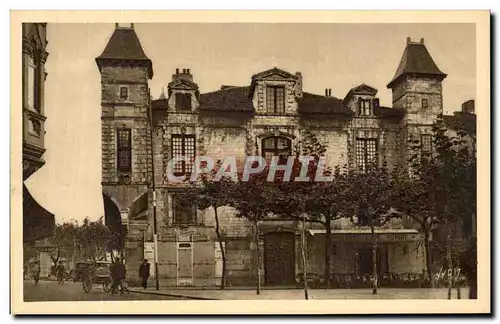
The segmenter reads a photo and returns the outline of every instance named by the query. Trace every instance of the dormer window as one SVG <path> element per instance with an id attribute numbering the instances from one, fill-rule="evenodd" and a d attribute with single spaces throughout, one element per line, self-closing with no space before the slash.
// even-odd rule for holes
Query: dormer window
<path id="1" fill-rule="evenodd" d="M 284 97 L 285 90 L 283 86 L 266 86 L 266 109 L 268 113 L 273 113 L 280 114 L 285 112 L 285 95 Z"/>
<path id="2" fill-rule="evenodd" d="M 124 86 L 122 87 L 120 87 L 120 99 L 123 100 L 128 100 L 128 88 Z"/>
<path id="3" fill-rule="evenodd" d="M 191 109 L 191 94 L 187 93 L 177 93 L 175 97 L 176 107 L 177 110 L 182 111 L 190 111 Z"/>
<path id="4" fill-rule="evenodd" d="M 366 99 L 367 100 L 361 99 L 359 103 L 359 109 L 358 114 L 361 116 L 368 116 L 372 115 L 372 110 L 371 101 L 372 100 Z"/>

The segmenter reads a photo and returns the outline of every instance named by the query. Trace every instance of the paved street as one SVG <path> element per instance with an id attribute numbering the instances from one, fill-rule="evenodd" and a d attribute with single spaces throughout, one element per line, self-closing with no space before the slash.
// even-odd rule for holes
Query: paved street
<path id="1" fill-rule="evenodd" d="M 112 295 L 104 292 L 101 287 L 95 285 L 90 293 L 86 293 L 83 291 L 81 283 L 67 282 L 61 285 L 54 281 L 40 281 L 38 286 L 35 286 L 33 281 L 24 281 L 24 301 L 28 302 L 35 301 L 80 301 L 123 300 L 178 300 L 183 298 L 161 295 L 143 294 L 133 293 L 125 294 L 121 296 L 118 294 Z"/>

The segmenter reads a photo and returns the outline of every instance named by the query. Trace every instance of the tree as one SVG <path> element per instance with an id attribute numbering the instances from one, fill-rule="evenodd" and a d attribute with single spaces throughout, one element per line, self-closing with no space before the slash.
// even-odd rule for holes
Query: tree
<path id="1" fill-rule="evenodd" d="M 259 223 L 264 220 L 267 215 L 273 211 L 271 205 L 275 204 L 275 200 L 276 192 L 272 182 L 267 182 L 267 172 L 264 171 L 249 175 L 248 181 L 244 181 L 241 176 L 231 192 L 232 196 L 230 205 L 237 211 L 236 216 L 245 218 L 252 224 L 257 265 L 256 267 L 257 277 L 257 286 L 256 293 L 260 295 L 261 275 L 260 269 L 262 260 L 260 256 L 259 241 L 260 232 L 259 231 Z"/>
<path id="2" fill-rule="evenodd" d="M 223 244 L 224 240 L 220 224 L 219 216 L 218 212 L 220 207 L 229 206 L 233 198 L 232 193 L 234 186 L 234 182 L 230 177 L 222 176 L 220 180 L 216 178 L 218 169 L 215 169 L 207 174 L 201 174 L 200 179 L 201 185 L 196 183 L 192 184 L 188 194 L 196 200 L 198 208 L 202 210 L 209 208 L 212 208 L 214 212 L 216 226 L 215 230 L 222 256 L 222 278 L 220 286 L 220 289 L 225 289 L 227 277 L 226 272 L 226 258 L 225 249 Z"/>
<path id="3" fill-rule="evenodd" d="M 63 253 L 67 256 L 68 251 L 72 251 L 72 254 L 75 253 L 75 245 L 74 243 L 76 239 L 78 229 L 76 224 L 72 223 L 64 223 L 56 225 L 55 230 L 54 236 L 52 238 L 52 242 L 56 245 L 55 252 L 55 256 L 51 252 L 50 256 L 55 268 L 58 264 L 61 257 Z"/>
<path id="4" fill-rule="evenodd" d="M 446 229 L 446 240 L 441 244 L 446 246 L 441 249 L 445 253 L 448 269 L 453 269 L 451 238 L 458 233 L 452 229 L 457 225 L 461 226 L 463 234 L 466 238 L 473 237 L 471 231 L 476 210 L 476 163 L 474 137 L 472 136 L 472 143 L 468 143 L 467 139 L 471 137 L 464 129 L 460 129 L 455 135 L 450 133 L 440 115 L 432 128 L 432 149 L 425 149 L 420 139 L 410 138 L 409 172 L 400 173 L 398 177 L 398 188 L 397 210 L 408 216 L 418 223 L 423 234 L 426 252 L 426 267 L 431 287 L 435 286 L 432 265 L 430 237 L 432 232 L 440 227 Z M 451 293 L 451 276 L 449 276 L 449 288 Z"/>
<path id="5" fill-rule="evenodd" d="M 377 294 L 378 290 L 378 262 L 377 258 L 378 244 L 378 237 L 375 232 L 376 228 L 382 226 L 390 220 L 394 194 L 394 182 L 391 174 L 385 166 L 380 166 L 374 160 L 372 163 L 368 163 L 364 169 L 349 170 L 347 176 L 352 189 L 346 190 L 351 196 L 349 200 L 353 202 L 357 212 L 358 224 L 362 226 L 369 226 L 372 238 L 372 278 L 373 294 Z"/>

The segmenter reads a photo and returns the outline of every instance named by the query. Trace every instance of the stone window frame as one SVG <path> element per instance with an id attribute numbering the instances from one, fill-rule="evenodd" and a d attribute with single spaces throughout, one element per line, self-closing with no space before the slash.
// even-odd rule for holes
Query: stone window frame
<path id="1" fill-rule="evenodd" d="M 358 104 L 358 115 L 361 116 L 372 116 L 373 114 L 373 109 L 372 100 L 370 99 L 359 99 Z M 364 105 L 367 104 L 367 106 Z"/>
<path id="2" fill-rule="evenodd" d="M 196 226 L 198 223 L 198 219 L 197 206 L 190 201 L 185 201 L 181 198 L 179 198 L 179 194 L 173 193 L 172 192 L 170 202 L 171 200 L 172 225 L 177 227 L 190 226 Z M 185 211 L 189 213 L 188 217 L 183 218 L 179 221 L 176 215 L 179 211 L 176 209 L 180 207 L 185 208 L 184 212 Z M 180 201 L 182 205 L 179 204 Z"/>
<path id="3" fill-rule="evenodd" d="M 356 167 L 362 169 L 362 171 L 365 171 L 367 165 L 374 159 L 376 164 L 380 163 L 379 162 L 379 139 L 374 137 L 356 137 L 355 141 L 356 145 L 355 156 L 356 163 Z M 368 143 L 373 144 L 373 146 L 368 147 Z M 369 157 L 370 153 L 372 154 L 371 158 L 369 162 Z M 363 143 L 362 148 L 359 144 Z M 371 152 L 369 152 L 368 152 L 369 148 Z M 360 153 L 362 154 L 360 158 Z"/>
<path id="4" fill-rule="evenodd" d="M 421 101 L 421 105 L 423 109 L 425 109 L 429 107 L 428 103 L 428 99 L 426 98 L 422 98 Z"/>
<path id="5" fill-rule="evenodd" d="M 421 156 L 422 158 L 427 155 L 432 154 L 433 148 L 433 139 L 432 134 L 421 134 L 420 137 L 420 150 Z"/>
<path id="6" fill-rule="evenodd" d="M 117 162 L 116 167 L 119 173 L 132 173 L 132 129 L 125 127 L 121 127 L 116 129 L 116 158 Z M 127 165 L 122 165 L 120 155 L 121 152 L 127 152 L 128 151 L 128 161 Z M 122 145 L 120 134 L 122 132 L 126 132 L 128 140 Z"/>
<path id="7" fill-rule="evenodd" d="M 281 153 L 285 152 L 288 153 L 287 157 L 292 155 L 292 139 L 289 138 L 285 136 L 279 135 L 270 135 L 264 137 L 260 139 L 260 151 L 262 157 L 266 158 L 266 153 L 271 153 L 272 157 L 277 156 L 284 156 L 281 154 L 275 154 L 281 152 Z M 264 144 L 266 140 L 270 140 L 268 139 L 274 139 L 274 143 L 273 148 L 266 148 Z M 287 147 L 283 148 L 278 148 L 278 143 L 279 139 L 284 139 L 287 144 Z M 271 161 L 267 161 L 268 163 Z"/>
<path id="8" fill-rule="evenodd" d="M 193 106 L 192 102 L 193 98 L 192 94 L 187 92 L 177 92 L 174 94 L 175 98 L 175 107 L 176 111 L 185 112 L 192 111 L 193 107 Z M 181 104 L 183 102 L 188 104 L 184 106 L 181 105 Z M 188 99 L 181 100 L 179 99 L 183 98 L 183 97 Z"/>
<path id="9" fill-rule="evenodd" d="M 286 85 L 282 84 L 265 84 L 265 112 L 271 114 L 285 114 L 286 110 Z M 278 89 L 282 90 L 282 96 L 281 100 L 277 100 Z M 272 88 L 273 92 L 272 102 L 270 101 L 269 92 Z M 278 111 L 278 103 L 283 103 Z M 272 103 L 272 105 L 269 104 Z"/>
<path id="10" fill-rule="evenodd" d="M 129 99 L 130 94 L 129 93 L 129 87 L 124 85 L 120 85 L 119 88 L 119 93 L 118 93 L 120 100 L 124 101 L 128 101 Z M 125 96 L 123 91 L 123 90 L 125 90 Z"/>
<path id="11" fill-rule="evenodd" d="M 40 74 L 42 61 L 39 52 L 40 50 L 35 39 L 33 38 L 27 43 L 30 45 L 27 45 L 28 49 L 23 51 L 23 65 L 24 63 L 26 73 L 23 73 L 23 78 L 27 78 L 23 81 L 23 85 L 26 85 L 26 97 L 24 103 L 25 109 L 41 114 L 40 89 L 41 85 Z M 33 106 L 29 106 L 30 81 L 29 79 L 30 69 L 34 70 L 33 71 L 33 82 L 32 86 Z"/>
<path id="12" fill-rule="evenodd" d="M 186 140 L 189 139 L 192 144 L 192 148 L 189 148 L 189 151 L 192 151 L 192 155 L 193 161 L 190 162 L 190 166 L 186 166 L 186 161 L 180 161 L 175 164 L 173 174 L 176 176 L 181 176 L 185 175 L 188 176 L 191 174 L 194 163 L 194 159 L 196 155 L 196 134 L 171 134 L 170 139 L 170 151 L 171 149 L 170 155 L 172 159 L 176 156 L 186 156 Z M 175 152 L 176 148 L 174 145 L 176 141 L 180 139 L 180 152 Z M 175 169 L 175 167 L 180 164 L 181 166 L 181 171 L 177 172 Z"/>

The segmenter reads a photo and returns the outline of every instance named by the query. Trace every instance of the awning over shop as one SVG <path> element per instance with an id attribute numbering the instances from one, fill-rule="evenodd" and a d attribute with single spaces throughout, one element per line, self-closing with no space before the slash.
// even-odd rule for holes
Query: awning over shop
<path id="1" fill-rule="evenodd" d="M 36 202 L 25 185 L 23 183 L 23 242 L 30 242 L 52 236 L 54 232 L 55 222 L 55 216 L 46 210 Z"/>
<path id="2" fill-rule="evenodd" d="M 378 240 L 380 243 L 389 242 L 418 241 L 422 239 L 420 233 L 415 229 L 376 229 L 374 234 L 377 234 Z M 370 229 L 346 229 L 342 230 L 332 230 L 331 235 L 331 241 L 354 242 L 371 242 L 372 238 Z M 326 230 L 322 229 L 310 229 L 308 231 L 311 236 L 326 235 Z"/>

